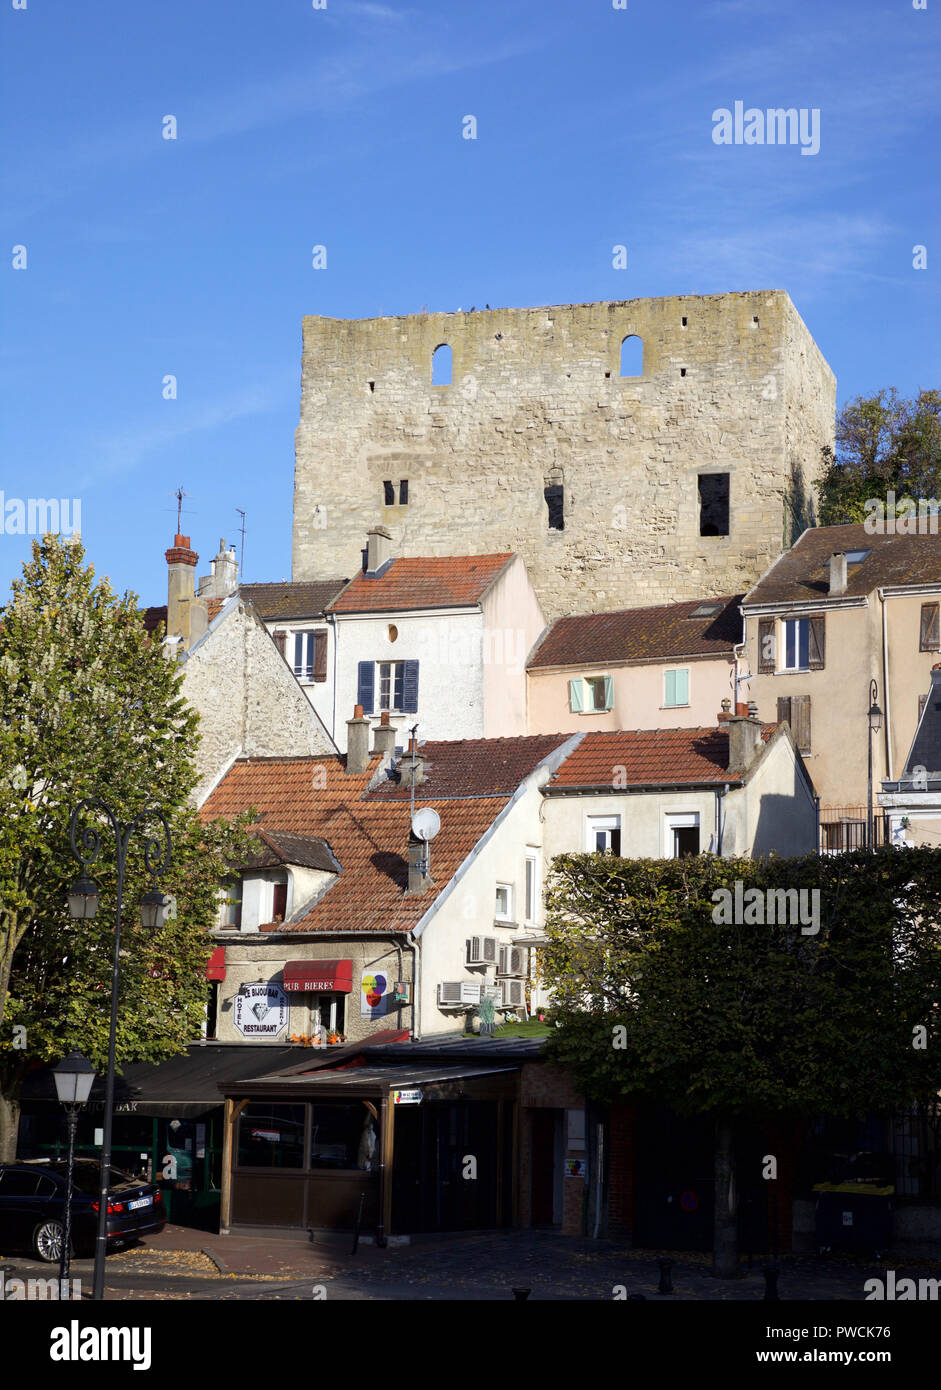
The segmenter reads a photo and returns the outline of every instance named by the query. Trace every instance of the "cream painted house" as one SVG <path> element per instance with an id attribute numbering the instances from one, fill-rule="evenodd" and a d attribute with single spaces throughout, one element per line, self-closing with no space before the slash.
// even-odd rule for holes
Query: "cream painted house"
<path id="1" fill-rule="evenodd" d="M 874 804 L 882 781 L 899 777 L 910 749 L 941 644 L 941 537 L 929 534 L 908 536 L 869 534 L 863 524 L 809 529 L 768 571 L 744 599 L 746 691 L 764 721 L 788 721 L 821 800 L 822 847 L 835 849 L 864 842 L 868 806 L 870 737 Z"/>
<path id="2" fill-rule="evenodd" d="M 734 703 L 735 649 L 742 639 L 740 594 L 644 608 L 568 616 L 558 619 L 544 634 L 527 661 L 528 728 L 531 733 L 555 731 L 589 732 L 622 729 L 689 728 L 714 724 L 723 698 Z"/>

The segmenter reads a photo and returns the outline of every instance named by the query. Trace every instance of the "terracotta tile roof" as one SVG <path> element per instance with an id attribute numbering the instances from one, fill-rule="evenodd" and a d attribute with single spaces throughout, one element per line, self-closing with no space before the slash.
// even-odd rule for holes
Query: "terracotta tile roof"
<path id="1" fill-rule="evenodd" d="M 254 583 L 240 585 L 240 592 L 251 600 L 263 621 L 274 621 L 314 617 L 323 613 L 347 583 L 346 579 L 335 578 L 315 581 Z"/>
<path id="2" fill-rule="evenodd" d="M 269 829 L 258 826 L 253 832 L 259 841 L 259 850 L 243 863 L 244 868 L 259 869 L 284 864 L 296 865 L 337 873 L 339 866 L 322 838 Z"/>
<path id="3" fill-rule="evenodd" d="M 479 602 L 496 577 L 514 559 L 511 553 L 452 557 L 397 557 L 374 579 L 362 574 L 355 577 L 343 592 L 330 606 L 336 612 L 401 611 L 413 609 L 467 606 Z"/>
<path id="4" fill-rule="evenodd" d="M 147 607 L 139 613 L 143 620 L 145 631 L 154 632 L 162 625 L 165 627 L 167 619 L 167 605 Z"/>
<path id="5" fill-rule="evenodd" d="M 224 598 L 209 598 L 206 600 L 209 622 L 212 622 L 221 610 L 227 600 Z"/>
<path id="6" fill-rule="evenodd" d="M 507 739 L 425 744 L 430 764 L 429 780 L 417 789 L 417 804 L 436 808 L 443 824 L 431 847 L 432 887 L 422 896 L 406 896 L 410 810 L 408 786 L 384 785 L 368 794 L 368 783 L 380 764 L 373 758 L 363 774 L 346 776 L 343 758 L 337 756 L 249 759 L 237 762 L 200 809 L 204 819 L 231 818 L 252 805 L 262 814 L 261 829 L 270 839 L 284 843 L 284 834 L 323 840 L 341 867 L 337 878 L 304 918 L 284 924 L 269 924 L 261 929 L 291 932 L 404 932 L 415 926 L 525 778 L 547 754 L 567 741 L 568 734 Z"/>
<path id="7" fill-rule="evenodd" d="M 573 735 L 554 734 L 501 738 L 452 741 L 429 741 L 420 745 L 419 752 L 427 780 L 416 787 L 416 797 L 459 798 L 487 796 L 509 796 L 543 759 Z M 397 771 L 402 775 L 379 786 L 368 796 L 371 802 L 407 801 L 410 796 L 410 757 L 406 752 L 400 760 Z"/>
<path id="8" fill-rule="evenodd" d="M 721 783 L 740 784 L 741 777 L 728 775 L 729 737 L 725 728 L 702 728 L 595 732 L 586 735 L 550 780 L 546 791 L 561 789 Z M 777 725 L 763 725 L 762 736 L 766 743 Z"/>
<path id="9" fill-rule="evenodd" d="M 829 599 L 829 558 L 835 552 L 870 551 L 860 563 L 848 565 L 847 586 L 844 597 L 862 597 L 881 587 L 935 583 L 941 585 L 941 535 L 869 535 L 862 524 L 813 528 L 806 530 L 791 549 L 781 556 L 743 599 L 745 605 L 804 602 Z"/>
<path id="10" fill-rule="evenodd" d="M 527 663 L 530 670 L 547 667 L 596 665 L 610 662 L 670 660 L 695 656 L 731 656 L 733 645 L 742 641 L 742 620 L 738 610 L 742 595 L 706 597 L 684 602 L 643 608 L 567 616 L 559 619 L 544 634 Z M 700 617 L 691 616 L 702 607 L 713 610 Z"/>

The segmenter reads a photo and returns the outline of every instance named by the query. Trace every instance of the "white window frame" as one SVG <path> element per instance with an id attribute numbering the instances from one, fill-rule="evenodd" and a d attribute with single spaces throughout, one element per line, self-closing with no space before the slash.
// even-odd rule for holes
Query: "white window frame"
<path id="1" fill-rule="evenodd" d="M 290 634 L 293 647 L 291 662 L 291 667 L 298 681 L 305 684 L 313 683 L 314 656 L 316 647 L 314 627 L 302 629 L 291 629 Z M 299 665 L 297 661 L 297 643 L 301 639 L 306 660 Z"/>
<path id="2" fill-rule="evenodd" d="M 513 900 L 514 894 L 513 885 L 503 882 L 497 882 L 495 886 L 494 917 L 495 922 L 503 922 L 510 923 L 515 921 L 513 914 Z M 505 915 L 498 911 L 497 896 L 501 890 L 506 892 L 507 907 Z"/>
<path id="3" fill-rule="evenodd" d="M 597 852 L 597 847 L 595 840 L 597 831 L 614 830 L 622 831 L 622 825 L 620 813 L 609 815 L 592 815 L 586 816 L 586 851 L 590 853 Z M 621 852 L 623 852 L 623 839 L 621 845 Z"/>
<path id="4" fill-rule="evenodd" d="M 809 670 L 809 641 L 810 619 L 806 617 L 780 619 L 780 633 L 781 671 L 791 673 L 801 673 Z M 790 623 L 802 623 L 806 625 L 807 639 L 808 665 L 787 665 L 787 630 Z M 800 645 L 799 633 L 795 633 L 795 655 L 799 658 Z"/>
<path id="5" fill-rule="evenodd" d="M 663 674 L 662 703 L 662 709 L 678 709 L 689 708 L 691 704 L 691 672 L 689 667 L 671 667 L 664 668 Z M 667 703 L 667 674 L 684 672 L 686 676 L 687 694 L 686 701 L 681 703 Z"/>
<path id="6" fill-rule="evenodd" d="M 391 714 L 401 714 L 404 701 L 404 671 L 405 661 L 401 659 L 375 661 L 374 688 L 374 696 L 376 712 L 387 712 Z M 382 705 L 382 666 L 390 666 L 389 687 L 389 705 Z M 396 686 L 398 682 L 400 700 L 396 704 Z"/>
<path id="7" fill-rule="evenodd" d="M 688 812 L 664 812 L 663 857 L 672 859 L 678 857 L 674 852 L 674 844 L 673 833 L 674 829 L 695 828 L 699 829 L 700 853 L 702 853 L 703 830 L 701 814 L 697 811 Z"/>
<path id="8" fill-rule="evenodd" d="M 524 923 L 531 926 L 538 924 L 541 904 L 541 856 L 538 848 L 527 848 L 525 855 L 524 870 Z M 530 870 L 532 874 L 532 913 L 529 912 L 530 890 Z"/>

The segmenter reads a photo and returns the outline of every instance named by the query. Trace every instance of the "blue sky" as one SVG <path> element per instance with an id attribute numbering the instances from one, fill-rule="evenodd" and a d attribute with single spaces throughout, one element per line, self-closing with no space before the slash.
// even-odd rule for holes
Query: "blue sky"
<path id="1" fill-rule="evenodd" d="M 175 529 L 174 489 L 186 489 L 184 523 L 205 568 L 220 535 L 236 535 L 239 507 L 247 511 L 246 579 L 290 578 L 294 430 L 298 419 L 301 317 L 307 312 L 343 317 L 753 289 L 786 288 L 838 377 L 838 401 L 891 384 L 906 393 L 939 383 L 941 0 L 917 11 L 909 0 L 630 0 L 618 11 L 609 0 L 331 1 L 320 11 L 308 0 L 31 0 L 24 11 L 0 0 L 0 63 L 5 131 L 2 177 L 2 458 L 0 486 L 6 497 L 80 497 L 83 538 L 96 569 L 150 602 L 166 601 L 164 551 Z M 820 109 L 820 153 L 805 157 L 797 146 L 716 146 L 711 113 L 740 99 L 747 106 Z M 28 538 L 0 535 L 0 591 L 28 556 Z M 327 269 L 312 269 L 311 247 L 327 246 Z M 612 268 L 612 246 L 628 247 L 627 269 Z M 12 247 L 27 246 L 27 269 L 12 269 Z M 478 139 L 462 139 L 462 118 L 477 117 Z M 927 246 L 928 269 L 913 269 L 913 246 Z M 165 115 L 177 117 L 178 139 L 161 138 Z M 177 400 L 162 398 L 166 374 L 178 378 Z"/>

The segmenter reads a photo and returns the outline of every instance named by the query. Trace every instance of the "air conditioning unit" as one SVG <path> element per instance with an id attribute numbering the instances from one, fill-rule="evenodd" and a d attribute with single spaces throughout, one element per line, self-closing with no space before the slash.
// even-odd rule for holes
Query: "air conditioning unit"
<path id="1" fill-rule="evenodd" d="M 512 979 L 502 982 L 503 1008 L 525 1008 L 525 981 Z"/>
<path id="2" fill-rule="evenodd" d="M 450 982 L 438 982 L 438 1005 L 446 1007 L 458 1007 L 468 1004 L 479 1004 L 481 995 L 481 983 L 473 981 L 454 981 Z"/>
<path id="3" fill-rule="evenodd" d="M 484 987 L 482 997 L 491 998 L 496 1009 L 501 1009 L 505 1007 L 505 985 L 501 982 L 488 982 Z"/>
<path id="4" fill-rule="evenodd" d="M 528 952 L 525 948 L 504 946 L 499 949 L 497 968 L 497 974 L 500 976 L 525 978 L 528 974 Z"/>
<path id="5" fill-rule="evenodd" d="M 492 937 L 475 937 L 469 939 L 467 950 L 467 965 L 492 965 L 496 963 L 498 950 L 496 938 Z"/>

